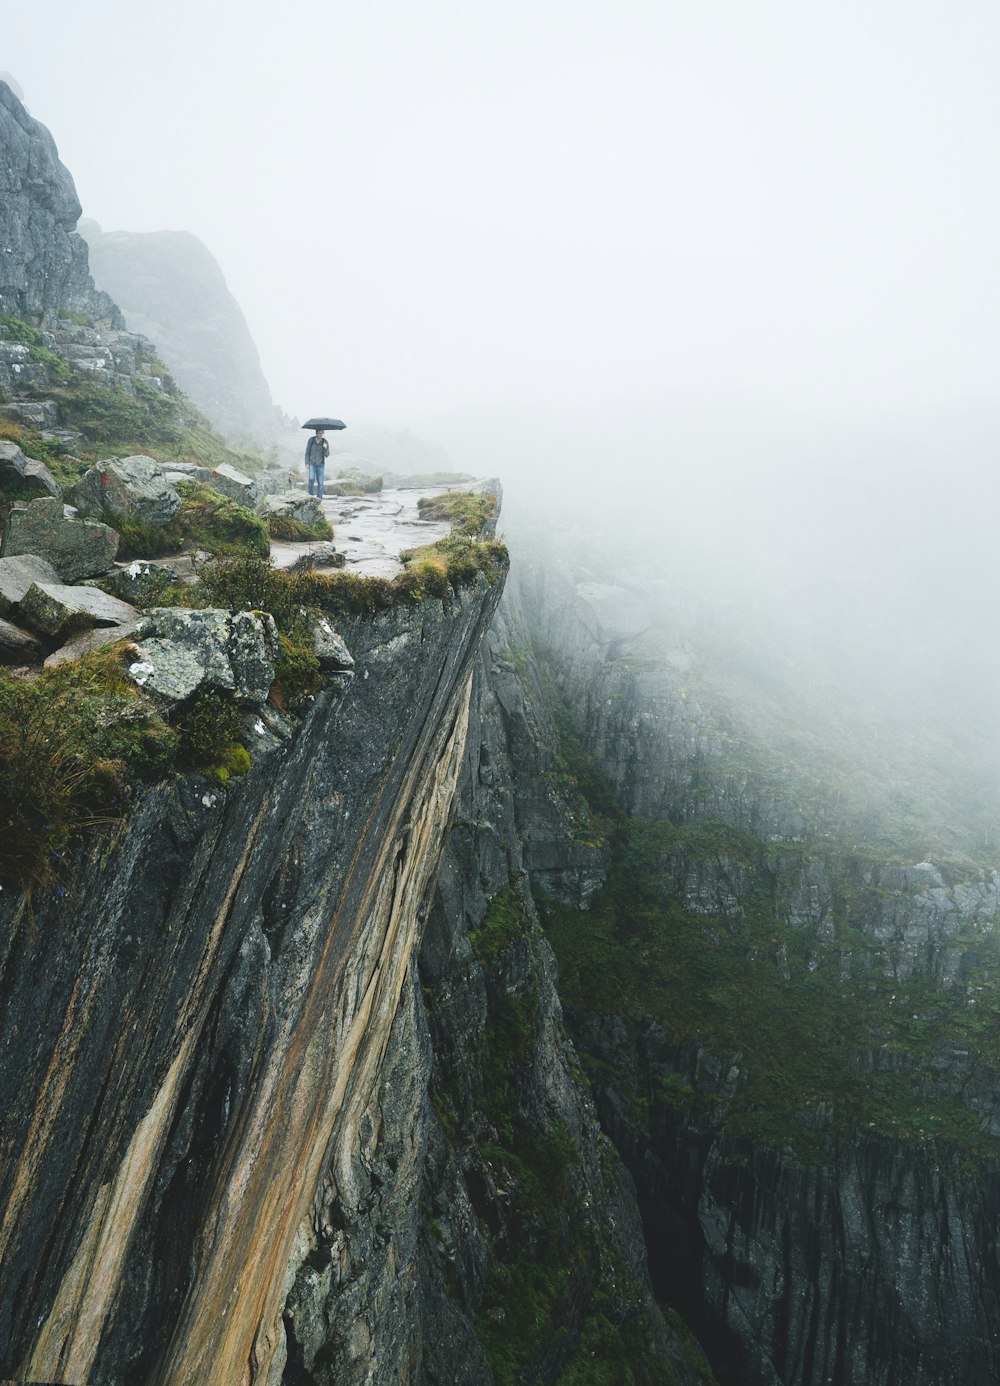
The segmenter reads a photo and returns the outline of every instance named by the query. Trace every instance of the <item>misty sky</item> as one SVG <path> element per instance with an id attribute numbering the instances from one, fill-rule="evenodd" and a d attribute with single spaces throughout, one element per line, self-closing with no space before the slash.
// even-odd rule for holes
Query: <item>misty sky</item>
<path id="1" fill-rule="evenodd" d="M 799 440 L 871 415 L 996 410 L 1000 353 L 1000 185 L 995 162 L 1000 124 L 1000 7 L 992 0 L 687 0 L 340 0 L 214 0 L 139 7 L 124 0 L 49 0 L 5 14 L 0 62 L 22 84 L 30 111 L 51 128 L 88 214 L 109 230 L 190 229 L 214 251 L 250 322 L 275 399 L 299 417 L 318 410 L 398 424 L 438 423 L 461 441 L 464 419 L 496 420 L 502 449 L 518 438 L 503 422 L 523 406 L 551 448 L 565 419 L 592 439 L 669 414 L 687 430 L 714 429 L 728 446 L 734 421 L 766 415 Z"/>

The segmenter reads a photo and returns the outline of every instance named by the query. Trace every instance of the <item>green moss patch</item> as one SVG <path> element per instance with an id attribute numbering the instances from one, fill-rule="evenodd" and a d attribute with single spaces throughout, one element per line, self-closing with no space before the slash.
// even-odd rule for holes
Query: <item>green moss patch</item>
<path id="1" fill-rule="evenodd" d="M 0 337 L 25 345 L 32 359 L 47 370 L 54 381 L 63 381 L 69 378 L 70 372 L 67 364 L 47 346 L 42 332 L 30 323 L 15 317 L 0 315 Z"/>
<path id="2" fill-rule="evenodd" d="M 125 673 L 123 646 L 117 645 L 23 681 L 0 674 L 0 881 L 17 889 L 56 891 L 72 843 L 79 835 L 114 820 L 124 812 L 136 783 L 159 778 L 173 765 L 179 738 Z"/>
<path id="3" fill-rule="evenodd" d="M 495 517 L 497 506 L 496 498 L 492 494 L 464 491 L 450 491 L 436 497 L 421 497 L 416 504 L 421 518 L 430 521 L 446 521 L 451 523 L 454 533 L 474 537 L 483 535 L 490 521 Z"/>
<path id="4" fill-rule="evenodd" d="M 205 484 L 192 481 L 181 481 L 177 486 L 182 505 L 174 518 L 165 526 L 153 527 L 123 516 L 109 515 L 105 519 L 121 535 L 119 558 L 124 559 L 157 557 L 192 549 L 203 549 L 212 554 L 226 556 L 248 552 L 265 558 L 271 550 L 266 526 L 257 515 Z"/>
<path id="5" fill-rule="evenodd" d="M 291 542 L 308 542 L 333 540 L 333 527 L 324 519 L 312 524 L 305 523 L 291 516 L 279 515 L 270 515 L 265 521 L 268 534 L 272 540 Z"/>

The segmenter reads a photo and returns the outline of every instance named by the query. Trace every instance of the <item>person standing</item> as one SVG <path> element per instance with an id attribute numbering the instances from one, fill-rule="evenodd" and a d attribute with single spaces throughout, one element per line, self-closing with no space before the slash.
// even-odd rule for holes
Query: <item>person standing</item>
<path id="1" fill-rule="evenodd" d="M 315 434 L 307 442 L 305 453 L 305 463 L 308 469 L 308 484 L 309 494 L 313 496 L 315 484 L 317 499 L 324 499 L 324 475 L 326 459 L 329 453 L 329 445 L 322 428 L 317 428 Z"/>

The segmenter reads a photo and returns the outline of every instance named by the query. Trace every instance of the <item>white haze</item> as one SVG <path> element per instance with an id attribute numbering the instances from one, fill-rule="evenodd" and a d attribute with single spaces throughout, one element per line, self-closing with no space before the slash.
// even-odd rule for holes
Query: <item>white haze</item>
<path id="1" fill-rule="evenodd" d="M 190 229 L 213 250 L 249 320 L 276 401 L 296 415 L 331 411 L 355 425 L 410 428 L 447 448 L 456 467 L 503 476 L 512 509 L 576 507 L 625 558 L 651 553 L 680 584 L 766 615 L 789 649 L 823 646 L 851 684 L 879 691 L 899 717 L 932 691 L 952 721 L 983 716 L 1000 698 L 995 629 L 1000 590 L 995 534 L 1000 413 L 1000 177 L 1000 8 L 991 0 L 456 0 L 173 1 L 167 6 L 49 0 L 5 15 L 0 63 L 21 83 L 31 112 L 51 128 L 88 214 L 109 230 Z"/>

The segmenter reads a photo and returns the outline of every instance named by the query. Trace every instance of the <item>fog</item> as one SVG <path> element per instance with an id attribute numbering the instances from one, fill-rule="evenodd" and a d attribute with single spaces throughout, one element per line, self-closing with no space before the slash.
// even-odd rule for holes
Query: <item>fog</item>
<path id="1" fill-rule="evenodd" d="M 735 625 L 774 641 L 791 673 L 822 650 L 831 697 L 846 683 L 878 692 L 882 713 L 903 720 L 935 701 L 941 721 L 985 727 L 981 761 L 995 763 L 992 711 L 1000 694 L 993 634 L 1000 590 L 994 533 L 1000 424 L 1000 183 L 994 165 L 1000 124 L 1000 9 L 990 0 L 844 0 L 820 5 L 793 0 L 614 0 L 377 0 L 175 3 L 141 10 L 120 0 L 53 1 L 5 15 L 3 65 L 18 79 L 31 112 L 51 128 L 88 214 L 109 230 L 190 229 L 214 251 L 250 323 L 275 400 L 295 416 L 331 411 L 355 427 L 408 428 L 447 449 L 456 468 L 502 475 L 512 520 L 532 510 L 563 531 L 571 512 L 600 540 L 602 569 L 646 555 L 694 599 L 733 604 Z"/>

